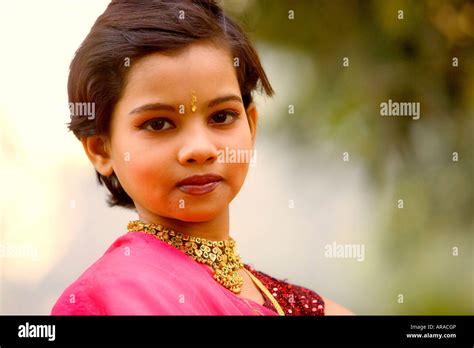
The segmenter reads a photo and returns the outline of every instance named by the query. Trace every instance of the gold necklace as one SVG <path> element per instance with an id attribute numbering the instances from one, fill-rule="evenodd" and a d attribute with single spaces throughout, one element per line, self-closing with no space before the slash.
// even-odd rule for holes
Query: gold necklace
<path id="1" fill-rule="evenodd" d="M 146 224 L 139 220 L 135 220 L 128 223 L 128 231 L 133 232 L 144 232 L 153 235 L 157 238 L 175 247 L 191 257 L 198 262 L 210 265 L 214 273 L 213 278 L 219 283 L 228 289 L 237 294 L 241 292 L 243 282 L 243 278 L 237 271 L 244 266 L 240 257 L 236 252 L 235 242 L 230 236 L 228 240 L 218 241 L 213 241 L 202 238 L 186 235 L 164 227 L 159 224 Z"/>

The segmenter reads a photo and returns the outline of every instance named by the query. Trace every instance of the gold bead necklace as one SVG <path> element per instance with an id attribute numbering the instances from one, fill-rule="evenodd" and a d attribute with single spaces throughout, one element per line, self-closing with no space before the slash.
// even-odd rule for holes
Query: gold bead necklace
<path id="1" fill-rule="evenodd" d="M 213 241 L 202 238 L 186 235 L 164 227 L 159 224 L 146 224 L 139 220 L 135 220 L 128 223 L 128 231 L 133 232 L 142 232 L 150 234 L 163 241 L 175 247 L 191 257 L 198 262 L 210 265 L 214 273 L 213 278 L 219 283 L 228 289 L 237 294 L 241 292 L 243 282 L 243 278 L 237 271 L 244 266 L 240 257 L 236 252 L 235 242 L 230 236 L 228 240 L 218 241 Z"/>

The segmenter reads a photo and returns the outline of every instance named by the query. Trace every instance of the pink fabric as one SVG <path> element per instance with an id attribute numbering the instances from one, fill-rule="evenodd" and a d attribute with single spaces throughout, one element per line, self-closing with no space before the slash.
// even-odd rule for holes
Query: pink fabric
<path id="1" fill-rule="evenodd" d="M 51 315 L 259 315 L 277 315 L 276 313 L 249 299 L 244 300 L 216 282 L 212 277 L 212 271 L 206 266 L 197 262 L 182 252 L 150 235 L 139 232 L 129 232 L 116 240 L 99 260 L 90 267 L 62 293 L 51 311 Z"/>

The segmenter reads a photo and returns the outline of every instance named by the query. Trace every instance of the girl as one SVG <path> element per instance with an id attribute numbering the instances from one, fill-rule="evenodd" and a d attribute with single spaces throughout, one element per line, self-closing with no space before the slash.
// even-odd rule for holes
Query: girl
<path id="1" fill-rule="evenodd" d="M 137 211 L 139 219 L 128 223 L 128 232 L 116 240 L 103 255 L 63 292 L 52 310 L 52 315 L 114 315 L 118 314 L 183 315 L 304 315 L 349 314 L 348 310 L 308 289 L 275 279 L 245 264 L 237 254 L 235 241 L 229 236 L 229 205 L 241 188 L 248 170 L 248 162 L 229 161 L 222 151 L 251 152 L 254 147 L 258 114 L 251 95 L 258 87 L 271 97 L 273 91 L 254 48 L 237 24 L 213 1 L 116 1 L 112 2 L 96 22 L 77 52 L 71 64 L 68 85 L 69 101 L 73 111 L 69 127 L 81 142 L 97 173 L 98 180 L 110 191 L 109 205 L 129 207 Z M 81 114 L 78 105 L 95 112 Z"/>

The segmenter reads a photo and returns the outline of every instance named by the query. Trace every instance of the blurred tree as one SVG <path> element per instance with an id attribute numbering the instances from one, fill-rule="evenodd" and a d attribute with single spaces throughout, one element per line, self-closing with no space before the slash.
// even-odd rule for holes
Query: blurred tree
<path id="1" fill-rule="evenodd" d="M 294 52 L 295 59 L 280 69 L 289 70 L 298 65 L 298 56 L 304 55 L 310 58 L 318 75 L 317 81 L 302 81 L 298 86 L 297 115 L 288 123 L 287 110 L 281 110 L 281 117 L 271 130 L 274 136 L 289 135 L 296 149 L 315 148 L 323 142 L 331 141 L 336 149 L 345 149 L 333 156 L 339 160 L 342 151 L 349 151 L 364 162 L 368 175 L 379 194 L 379 204 L 374 211 L 374 223 L 380 223 L 380 243 L 387 267 L 396 275 L 400 287 L 415 289 L 424 284 L 423 289 L 418 291 L 423 300 L 410 304 L 410 314 L 473 313 L 473 253 L 474 159 L 474 1 L 462 0 L 446 1 L 370 0 L 257 0 L 238 4 L 234 1 L 224 2 L 224 7 L 239 18 L 254 39 Z M 380 117 L 380 103 L 388 100 L 421 103 L 421 117 L 418 121 L 408 117 Z M 453 245 L 460 245 L 462 252 L 455 258 L 451 251 Z M 396 202 L 402 196 L 407 209 L 397 209 Z M 443 243 L 445 247 L 438 256 L 432 252 Z M 440 305 L 440 299 L 450 296 L 450 304 Z M 389 308 L 393 312 L 402 311 L 396 304 Z M 453 160 L 453 152 L 459 155 L 458 161 Z"/>

